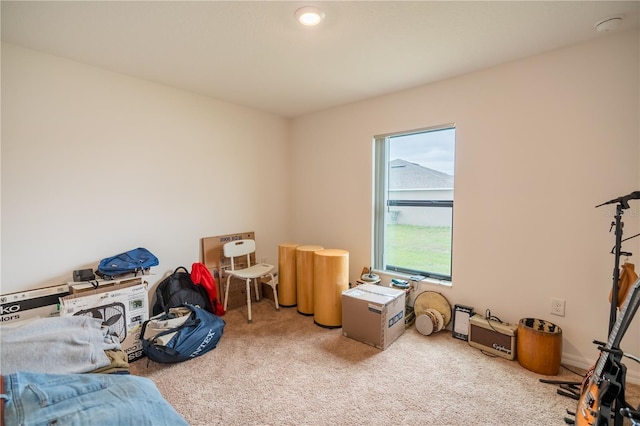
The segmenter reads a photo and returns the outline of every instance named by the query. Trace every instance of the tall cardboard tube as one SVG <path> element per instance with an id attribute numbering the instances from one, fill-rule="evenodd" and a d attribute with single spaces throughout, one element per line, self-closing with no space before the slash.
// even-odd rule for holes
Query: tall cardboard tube
<path id="1" fill-rule="evenodd" d="M 325 249 L 314 252 L 314 321 L 317 325 L 329 328 L 334 328 L 341 327 L 342 323 L 342 292 L 348 289 L 349 273 L 349 252 L 344 250 L 336 249 Z"/>
<path id="2" fill-rule="evenodd" d="M 325 248 L 317 245 L 303 245 L 296 248 L 297 302 L 297 306 L 298 312 L 304 315 L 313 315 L 314 311 L 314 253 Z"/>
<path id="3" fill-rule="evenodd" d="M 279 244 L 278 267 L 278 299 L 280 306 L 287 307 L 291 307 L 296 306 L 297 301 L 296 280 L 296 249 L 299 245 L 295 243 L 284 243 Z"/>

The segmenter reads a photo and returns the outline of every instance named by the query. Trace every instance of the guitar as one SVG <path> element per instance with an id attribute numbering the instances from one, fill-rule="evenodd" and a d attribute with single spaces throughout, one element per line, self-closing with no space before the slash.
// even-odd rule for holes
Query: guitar
<path id="1" fill-rule="evenodd" d="M 623 390 L 626 371 L 625 367 L 620 363 L 623 353 L 619 348 L 620 343 L 640 304 L 640 277 L 635 282 L 628 292 L 627 297 L 620 311 L 615 324 L 611 330 L 607 344 L 602 348 L 597 362 L 590 377 L 584 381 L 577 407 L 575 424 L 579 426 L 602 426 L 609 425 L 612 407 L 615 403 L 616 399 Z"/>

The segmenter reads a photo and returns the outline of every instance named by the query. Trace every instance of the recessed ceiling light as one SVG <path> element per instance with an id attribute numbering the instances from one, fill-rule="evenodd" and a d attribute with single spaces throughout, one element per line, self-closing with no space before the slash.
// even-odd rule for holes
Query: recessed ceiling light
<path id="1" fill-rule="evenodd" d="M 614 17 L 609 17 L 597 22 L 594 26 L 598 32 L 608 32 L 613 30 L 617 28 L 621 22 L 623 18 L 622 16 L 612 16 Z"/>
<path id="2" fill-rule="evenodd" d="M 315 7 L 310 6 L 306 6 L 296 10 L 295 15 L 296 19 L 303 25 L 308 26 L 315 26 L 319 24 L 323 20 L 325 15 L 323 11 Z"/>

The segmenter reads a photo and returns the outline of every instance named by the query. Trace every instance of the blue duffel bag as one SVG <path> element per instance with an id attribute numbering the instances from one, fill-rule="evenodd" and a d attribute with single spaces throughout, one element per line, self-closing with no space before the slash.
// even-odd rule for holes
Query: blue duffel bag
<path id="1" fill-rule="evenodd" d="M 173 363 L 185 361 L 202 355 L 216 347 L 223 333 L 225 322 L 222 318 L 202 308 L 188 304 L 183 304 L 177 307 L 170 308 L 168 313 L 164 312 L 151 318 L 143 323 L 140 337 L 144 353 L 150 359 L 159 363 Z"/>

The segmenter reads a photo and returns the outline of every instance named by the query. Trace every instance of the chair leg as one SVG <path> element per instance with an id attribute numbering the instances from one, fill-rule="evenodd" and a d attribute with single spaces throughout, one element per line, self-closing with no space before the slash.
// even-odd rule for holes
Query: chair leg
<path id="1" fill-rule="evenodd" d="M 278 301 L 277 286 L 274 276 L 270 272 L 269 277 L 270 275 L 270 281 L 273 291 L 276 309 L 276 311 L 279 311 L 280 310 Z"/>
<path id="2" fill-rule="evenodd" d="M 251 290 L 250 279 L 246 279 L 246 288 L 247 298 L 248 318 L 248 323 L 252 323 L 251 301 L 251 294 L 250 296 Z"/>
<path id="3" fill-rule="evenodd" d="M 258 284 L 258 279 L 254 279 L 255 295 L 256 301 L 259 301 L 260 299 L 260 294 Z"/>
<path id="4" fill-rule="evenodd" d="M 227 309 L 228 296 L 230 277 L 231 279 L 231 275 L 228 275 L 225 292 L 224 301 L 224 311 L 228 310 Z"/>

